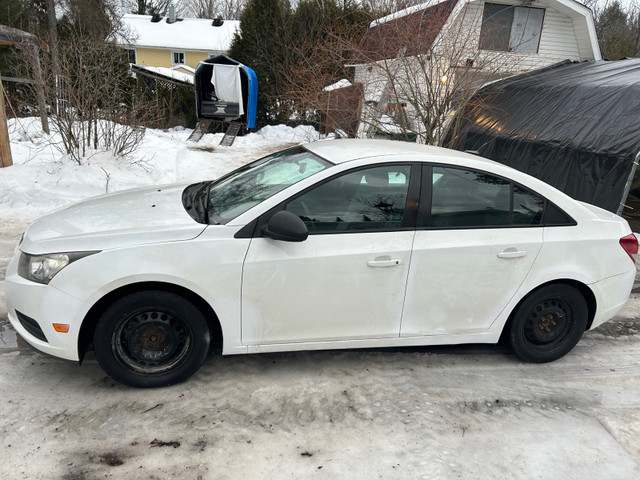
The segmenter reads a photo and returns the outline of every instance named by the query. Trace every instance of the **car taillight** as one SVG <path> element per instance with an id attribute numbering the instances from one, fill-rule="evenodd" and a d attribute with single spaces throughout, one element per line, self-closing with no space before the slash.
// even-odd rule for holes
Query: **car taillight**
<path id="1" fill-rule="evenodd" d="M 620 244 L 626 252 L 631 258 L 635 263 L 638 253 L 638 240 L 634 234 L 629 235 L 624 237 L 620 239 Z"/>

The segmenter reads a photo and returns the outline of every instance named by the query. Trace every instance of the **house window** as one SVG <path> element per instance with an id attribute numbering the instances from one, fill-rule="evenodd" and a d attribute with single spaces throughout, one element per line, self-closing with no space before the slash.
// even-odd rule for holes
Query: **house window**
<path id="1" fill-rule="evenodd" d="M 541 34 L 543 21 L 546 9 L 485 3 L 483 17 L 483 22 L 481 28 L 479 49 L 524 53 L 537 53 Z"/>
<path id="2" fill-rule="evenodd" d="M 130 63 L 136 64 L 136 50 L 134 49 L 127 49 L 126 52 L 129 64 Z"/>
<path id="3" fill-rule="evenodd" d="M 172 64 L 174 65 L 181 64 L 185 64 L 185 52 L 183 51 L 172 51 Z"/>

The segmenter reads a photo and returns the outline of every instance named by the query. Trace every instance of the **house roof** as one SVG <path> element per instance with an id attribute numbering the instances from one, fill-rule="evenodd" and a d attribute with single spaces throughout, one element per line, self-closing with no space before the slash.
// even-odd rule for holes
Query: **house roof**
<path id="1" fill-rule="evenodd" d="M 167 67 L 161 67 L 133 64 L 131 67 L 132 72 L 137 73 L 146 74 L 151 77 L 172 81 L 183 84 L 194 84 L 194 76 L 195 70 L 187 65 L 180 65 L 169 68 Z M 186 70 L 191 72 L 190 74 L 180 70 Z"/>
<path id="2" fill-rule="evenodd" d="M 396 57 L 402 49 L 406 55 L 414 55 L 426 52 L 431 46 L 447 21 L 458 0 L 441 0 L 437 3 L 430 2 L 410 7 L 372 22 L 362 39 L 351 63 L 367 63 Z"/>
<path id="3" fill-rule="evenodd" d="M 125 14 L 122 18 L 122 25 L 115 38 L 118 44 L 138 47 L 191 50 L 226 52 L 230 47 L 234 35 L 239 29 L 240 22 L 235 20 L 225 20 L 221 26 L 214 26 L 211 19 L 201 19 L 187 18 L 171 23 L 167 23 L 167 19 L 163 18 L 158 22 L 152 22 L 152 16 L 147 15 Z"/>

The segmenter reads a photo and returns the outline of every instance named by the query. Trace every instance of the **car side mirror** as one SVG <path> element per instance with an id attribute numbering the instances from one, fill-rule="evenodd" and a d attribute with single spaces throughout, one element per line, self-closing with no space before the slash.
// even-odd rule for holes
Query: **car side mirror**
<path id="1" fill-rule="evenodd" d="M 267 237 L 277 240 L 293 242 L 301 242 L 307 239 L 308 235 L 308 230 L 302 219 L 290 211 L 283 210 L 275 213 L 269 220 L 267 226 L 263 228 L 262 233 Z"/>

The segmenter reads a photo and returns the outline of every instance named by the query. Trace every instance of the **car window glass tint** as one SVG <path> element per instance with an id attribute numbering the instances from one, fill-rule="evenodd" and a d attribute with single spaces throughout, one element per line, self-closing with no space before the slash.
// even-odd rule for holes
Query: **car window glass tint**
<path id="1" fill-rule="evenodd" d="M 411 167 L 394 165 L 378 167 L 352 172 L 333 179 L 307 192 L 288 203 L 286 209 L 298 215 L 306 224 L 310 233 L 373 230 L 386 230 L 398 228 L 402 225 L 405 209 Z"/>
<path id="2" fill-rule="evenodd" d="M 510 183 L 497 177 L 484 173 L 455 168 L 433 167 L 431 226 L 437 227 L 462 227 L 485 226 L 509 225 L 510 197 Z"/>
<path id="3" fill-rule="evenodd" d="M 537 225 L 541 223 L 544 210 L 544 200 L 539 196 L 519 186 L 514 186 L 513 209 L 513 224 L 518 225 Z"/>
<path id="4" fill-rule="evenodd" d="M 265 157 L 238 170 L 229 176 L 213 183 L 209 192 L 209 216 L 211 223 L 225 223 L 289 186 L 294 184 L 328 167 L 328 163 L 300 146 Z"/>

